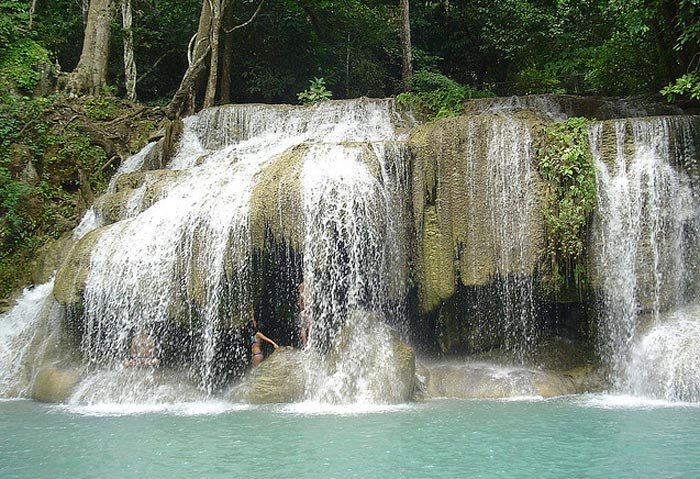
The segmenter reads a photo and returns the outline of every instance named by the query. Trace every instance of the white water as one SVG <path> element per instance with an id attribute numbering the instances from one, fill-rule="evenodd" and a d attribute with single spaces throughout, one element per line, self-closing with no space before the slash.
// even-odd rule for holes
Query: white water
<path id="1" fill-rule="evenodd" d="M 642 334 L 636 339 L 631 351 L 629 387 L 631 392 L 638 396 L 657 398 L 673 401 L 700 401 L 700 305 L 695 304 L 678 309 L 668 314 L 663 315 L 660 321 Z"/>
<path id="2" fill-rule="evenodd" d="M 597 206 L 592 230 L 595 276 L 601 291 L 602 319 L 600 325 L 599 346 L 603 359 L 607 362 L 616 390 L 668 399 L 700 398 L 699 394 L 688 392 L 687 381 L 698 383 L 693 373 L 675 374 L 687 370 L 695 363 L 686 353 L 669 354 L 670 345 L 688 341 L 696 353 L 700 347 L 693 329 L 683 326 L 661 313 L 687 302 L 697 302 L 697 260 L 700 249 L 700 208 L 697 191 L 691 178 L 682 167 L 695 165 L 696 155 L 692 132 L 698 128 L 698 121 L 691 118 L 653 118 L 612 122 L 612 132 L 604 130 L 603 124 L 594 125 L 590 134 L 597 176 Z M 651 324 L 651 331 L 639 338 L 642 314 Z M 615 148 L 603 150 L 603 136 L 613 133 Z M 651 354 L 664 355 L 654 361 L 641 357 Z"/>
<path id="3" fill-rule="evenodd" d="M 301 179 L 305 233 L 303 249 L 304 261 L 304 279 L 311 322 L 307 364 L 307 397 L 311 402 L 372 404 L 401 401 L 394 385 L 398 366 L 394 357 L 391 334 L 385 323 L 385 314 L 402 315 L 401 310 L 392 306 L 392 293 L 403 294 L 406 248 L 401 230 L 403 213 L 399 185 L 404 167 L 401 149 L 378 141 L 400 140 L 399 135 L 391 128 L 372 135 L 373 142 L 354 145 L 326 144 L 313 146 L 306 154 Z"/>
<path id="4" fill-rule="evenodd" d="M 469 211 L 462 212 L 467 216 L 467 232 L 485 231 L 485 237 L 480 240 L 489 242 L 488 253 L 495 263 L 496 275 L 492 286 L 496 297 L 487 294 L 485 298 L 477 298 L 477 308 L 484 311 L 499 310 L 484 327 L 489 329 L 492 335 L 502 339 L 502 348 L 514 354 L 519 362 L 523 363 L 537 341 L 537 309 L 534 298 L 533 271 L 532 257 L 537 246 L 533 239 L 532 226 L 538 224 L 535 176 L 532 167 L 532 141 L 529 126 L 510 115 L 503 115 L 492 118 L 487 129 L 479 130 L 473 122 L 469 126 L 469 139 L 465 179 L 465 188 L 470 205 L 487 212 L 485 217 L 480 217 Z M 469 252 L 468 256 L 475 262 L 475 268 L 484 259 L 474 252 Z M 477 147 L 481 134 L 486 136 L 486 151 L 481 150 Z M 479 191 L 476 185 L 482 184 L 485 179 L 486 191 Z M 476 251 L 484 251 L 484 244 L 475 244 Z M 479 171 L 479 164 L 487 164 L 485 172 Z M 486 155 L 485 161 L 480 155 Z"/>
<path id="5" fill-rule="evenodd" d="M 13 397 L 26 395 L 31 378 L 27 369 L 32 358 L 27 358 L 37 326 L 37 322 L 41 316 L 41 311 L 49 306 L 49 302 L 52 301 L 53 278 L 48 282 L 30 289 L 25 289 L 22 296 L 11 310 L 4 314 L 0 315 L 0 397 L 7 396 Z"/>
<path id="6" fill-rule="evenodd" d="M 306 234 L 301 248 L 305 259 L 305 276 L 310 287 L 313 332 L 324 330 L 331 340 L 347 317 L 334 315 L 365 308 L 382 318 L 389 305 L 390 285 L 403 294 L 403 271 L 393 267 L 405 258 L 396 227 L 403 213 L 396 210 L 396 182 L 403 169 L 386 159 L 398 160 L 396 147 L 383 143 L 399 137 L 392 123 L 398 118 L 387 101 L 359 100 L 325 104 L 310 108 L 236 105 L 206 110 L 187 120 L 179 151 L 168 167 L 179 173 L 166 175 L 166 181 L 149 173 L 158 184 L 158 197 L 149 205 L 143 203 L 145 184 L 134 190 L 122 209 L 122 219 L 102 230 L 91 255 L 85 297 L 83 354 L 102 369 L 119 369 L 134 331 L 141 328 L 156 334 L 173 321 L 192 330 L 192 357 L 187 359 L 205 392 L 213 392 L 221 375 L 222 359 L 235 357 L 242 361 L 246 350 L 222 351 L 222 337 L 231 319 L 246 318 L 253 301 L 250 290 L 251 261 L 250 198 L 261 172 L 278 157 L 303 144 L 307 145 L 301 182 Z M 389 340 L 375 329 L 377 355 L 384 351 Z M 366 393 L 340 394 L 345 401 L 357 401 Z M 294 214 L 278 204 L 280 215 Z M 358 379 L 371 368 L 353 372 Z M 323 389 L 326 380 L 318 380 L 315 389 Z M 350 275 L 334 274 L 349 267 Z M 399 253 L 386 254 L 391 245 Z M 318 277 L 322 270 L 335 273 Z M 340 323 L 328 325 L 331 316 Z M 371 369 L 382 366 L 375 360 Z"/>

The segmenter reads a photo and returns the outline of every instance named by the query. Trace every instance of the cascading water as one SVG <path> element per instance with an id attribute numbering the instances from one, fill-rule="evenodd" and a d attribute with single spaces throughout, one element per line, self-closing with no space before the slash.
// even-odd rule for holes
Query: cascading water
<path id="1" fill-rule="evenodd" d="M 489 139 L 488 157 L 491 168 L 487 178 L 491 216 L 490 224 L 496 243 L 497 270 L 503 275 L 499 293 L 503 322 L 500 326 L 504 334 L 505 349 L 514 352 L 522 362 L 535 343 L 537 334 L 532 272 L 527 270 L 528 259 L 532 254 L 531 249 L 535 247 L 530 240 L 530 235 L 527 229 L 536 207 L 536 198 L 534 192 L 534 175 L 532 168 L 530 131 L 526 126 L 509 118 L 502 121 L 494 122 Z"/>
<path id="2" fill-rule="evenodd" d="M 123 201 L 116 222 L 96 231 L 83 298 L 83 352 L 92 364 L 118 370 L 134 333 L 143 330 L 158 337 L 170 325 L 190 331 L 187 359 L 205 392 L 213 393 L 233 362 L 241 364 L 246 353 L 242 338 L 236 351 L 224 351 L 223 332 L 246 322 L 254 298 L 250 290 L 253 249 L 251 206 L 255 190 L 275 164 L 301 153 L 304 165 L 300 188 L 303 199 L 304 234 L 300 247 L 304 260 L 304 275 L 311 294 L 312 345 L 338 346 L 333 340 L 341 323 L 367 338 L 362 344 L 374 344 L 375 351 L 383 351 L 390 342 L 382 325 L 366 324 L 371 314 L 381 319 L 391 307 L 402 303 L 403 285 L 405 257 L 398 230 L 403 212 L 397 209 L 396 184 L 405 170 L 397 163 L 399 147 L 385 143 L 398 138 L 393 123 L 397 117 L 388 101 L 362 100 L 319 105 L 312 108 L 235 105 L 207 110 L 187 120 L 178 152 L 166 171 L 142 172 L 140 182 Z M 129 172 L 140 168 L 135 159 L 109 190 L 113 196 L 125 195 L 118 185 L 132 182 Z M 332 400 L 354 401 L 365 397 L 365 387 L 360 386 Z M 278 216 L 301 216 L 278 203 Z M 318 379 L 313 387 L 320 391 L 328 381 Z M 336 361 L 335 372 L 350 370 Z M 369 368 L 352 373 L 359 379 Z M 137 155 L 141 163 L 147 152 Z"/>
<path id="3" fill-rule="evenodd" d="M 396 218 L 401 216 L 397 188 L 400 178 L 391 177 L 389 171 L 401 172 L 401 154 L 388 155 L 385 146 L 324 144 L 312 147 L 306 156 L 301 179 L 305 229 L 304 248 L 304 279 L 311 321 L 307 366 L 308 399 L 329 403 L 368 402 L 397 402 L 398 394 L 392 391 L 396 367 L 390 332 L 384 323 L 385 314 L 401 314 L 391 307 L 393 281 L 399 281 L 406 266 L 400 264 L 406 253 Z"/>
<path id="4" fill-rule="evenodd" d="M 650 343 L 656 352 L 668 349 L 678 336 L 694 329 L 680 326 L 676 319 L 668 323 L 663 312 L 697 300 L 697 260 L 700 249 L 700 221 L 696 179 L 691 176 L 697 174 L 697 152 L 695 143 L 700 127 L 697 118 L 662 117 L 594 124 L 590 131 L 591 147 L 595 161 L 597 184 L 597 205 L 592 232 L 592 250 L 597 286 L 601 292 L 602 314 L 599 347 L 617 391 L 676 398 L 674 380 L 689 392 L 688 382 L 700 383 L 697 372 L 680 379 L 676 373 L 663 375 L 662 370 L 689 371 L 683 364 L 668 365 L 669 361 L 686 361 L 688 356 L 683 353 L 675 353 L 660 361 L 641 361 L 640 349 L 649 352 Z M 663 386 L 654 378 L 664 376 Z M 700 399 L 696 393 L 684 398 Z M 676 329 L 675 333 L 668 334 L 667 328 Z M 697 352 L 697 344 L 687 344 Z"/>
<path id="5" fill-rule="evenodd" d="M 47 283 L 24 291 L 23 295 L 12 309 L 0 316 L 0 397 L 25 396 L 31 381 L 31 362 L 25 357 L 31 353 L 33 343 L 32 338 L 35 334 L 42 311 L 50 307 L 53 279 Z"/>
<path id="6" fill-rule="evenodd" d="M 502 347 L 515 355 L 518 361 L 523 362 L 535 346 L 537 333 L 537 310 L 534 297 L 532 259 L 536 246 L 531 229 L 536 212 L 535 175 L 532 169 L 531 136 L 529 126 L 509 115 L 499 116 L 491 120 L 489 128 L 484 133 L 470 129 L 465 186 L 469 204 L 478 205 L 485 201 L 487 216 L 478 216 L 469 211 L 461 213 L 467 215 L 467 234 L 486 229 L 491 242 L 489 253 L 494 260 L 497 279 L 493 285 L 496 301 L 495 305 L 489 292 L 485 298 L 477 298 L 477 307 L 491 310 L 498 307 L 498 315 L 490 326 L 493 335 L 502 337 Z M 479 171 L 478 163 L 483 162 L 475 145 L 480 139 L 478 134 L 486 134 L 486 171 Z M 475 264 L 483 260 L 477 253 L 465 252 Z M 478 191 L 475 187 L 484 177 L 486 181 L 486 191 Z"/>

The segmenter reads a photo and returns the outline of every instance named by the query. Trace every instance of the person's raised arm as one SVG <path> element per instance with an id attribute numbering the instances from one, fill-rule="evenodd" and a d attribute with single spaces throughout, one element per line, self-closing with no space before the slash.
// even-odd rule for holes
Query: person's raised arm
<path id="1" fill-rule="evenodd" d="M 279 345 L 275 342 L 266 336 L 262 333 L 261 332 L 257 332 L 256 334 L 260 339 L 265 341 L 272 345 L 275 349 L 279 349 Z"/>

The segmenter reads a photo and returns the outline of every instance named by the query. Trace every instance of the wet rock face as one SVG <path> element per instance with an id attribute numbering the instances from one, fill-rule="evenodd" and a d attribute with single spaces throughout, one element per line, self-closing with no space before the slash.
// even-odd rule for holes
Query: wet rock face
<path id="1" fill-rule="evenodd" d="M 502 116 L 494 115 L 464 116 L 442 120 L 418 127 L 412 133 L 409 144 L 413 159 L 413 208 L 414 226 L 420 246 L 418 254 L 419 293 L 422 313 L 430 312 L 452 295 L 457 281 L 466 286 L 486 285 L 492 278 L 513 276 L 531 276 L 540 258 L 543 246 L 543 221 L 538 206 L 539 179 L 532 166 L 532 131 L 541 121 L 535 114 L 522 112 L 517 115 Z"/>
<path id="2" fill-rule="evenodd" d="M 88 233 L 74 245 L 67 257 L 63 262 L 57 272 L 54 289 L 54 296 L 58 302 L 64 305 L 74 305 L 80 302 L 81 294 L 84 290 L 89 270 L 90 259 L 90 255 L 95 245 L 105 228 Z"/>
<path id="3" fill-rule="evenodd" d="M 80 379 L 82 371 L 78 369 L 70 369 L 50 367 L 46 367 L 39 370 L 33 383 L 32 398 L 40 402 L 55 403 L 59 403 L 66 402 L 74 390 Z"/>
<path id="4" fill-rule="evenodd" d="M 561 121 L 571 117 L 584 117 L 605 120 L 620 118 L 659 115 L 679 115 L 684 113 L 679 107 L 662 102 L 658 102 L 638 98 L 632 99 L 620 99 L 597 97 L 585 97 L 570 95 L 546 95 L 535 95 L 477 99 L 465 101 L 464 108 L 466 113 L 471 114 L 510 112 L 522 110 L 531 110 L 537 112 L 550 120 Z"/>
<path id="5" fill-rule="evenodd" d="M 455 363 L 421 367 L 418 371 L 419 376 L 424 377 L 424 387 L 425 395 L 430 398 L 491 399 L 527 396 L 552 397 L 573 394 L 581 392 L 576 385 L 583 384 L 583 380 L 561 373 L 522 368 L 512 368 L 483 363 Z"/>

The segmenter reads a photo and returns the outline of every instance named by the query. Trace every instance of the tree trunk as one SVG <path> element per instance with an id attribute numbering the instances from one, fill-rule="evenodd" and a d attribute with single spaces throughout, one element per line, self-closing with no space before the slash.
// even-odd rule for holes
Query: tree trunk
<path id="1" fill-rule="evenodd" d="M 89 8 L 89 0 L 82 0 L 81 3 L 81 10 L 83 22 L 83 25 L 87 25 L 88 14 Z"/>
<path id="2" fill-rule="evenodd" d="M 209 75 L 205 94 L 204 103 L 205 108 L 211 107 L 215 104 L 218 81 L 219 49 L 219 41 L 221 29 L 222 15 L 222 0 L 211 0 L 211 23 L 210 38 L 211 50 Z"/>
<path id="3" fill-rule="evenodd" d="M 222 56 L 221 81 L 221 85 L 220 100 L 221 104 L 226 104 L 230 103 L 231 89 L 232 81 L 231 74 L 233 54 L 233 34 L 224 32 L 224 44 Z M 234 19 L 232 1 L 227 1 L 225 6 L 223 15 L 224 29 L 229 30 L 233 27 Z"/>
<path id="4" fill-rule="evenodd" d="M 209 1 L 203 0 L 198 29 L 192 47 L 188 53 L 189 66 L 184 75 L 179 88 L 173 97 L 166 109 L 168 116 L 172 118 L 178 117 L 184 114 L 191 113 L 194 109 L 194 88 L 198 80 L 206 68 L 206 61 L 209 55 L 211 48 L 209 36 L 211 30 L 212 14 Z"/>
<path id="5" fill-rule="evenodd" d="M 90 0 L 82 51 L 78 65 L 68 78 L 67 85 L 68 92 L 75 95 L 84 93 L 95 94 L 99 93 L 102 88 L 107 85 L 107 66 L 109 54 L 111 32 L 110 27 L 114 12 L 114 0 Z"/>
<path id="6" fill-rule="evenodd" d="M 132 23 L 133 19 L 132 15 L 131 0 L 122 0 L 122 20 L 124 32 L 123 44 L 124 48 L 124 66 L 126 93 L 126 99 L 132 102 L 136 102 L 136 84 L 137 74 L 134 55 L 134 49 Z"/>
<path id="7" fill-rule="evenodd" d="M 401 36 L 402 58 L 402 79 L 403 87 L 406 91 L 409 87 L 409 82 L 413 72 L 412 63 L 410 27 L 409 4 L 409 0 L 400 0 L 401 18 Z"/>

